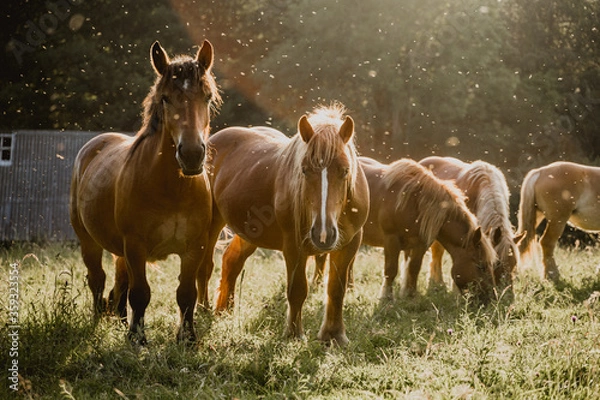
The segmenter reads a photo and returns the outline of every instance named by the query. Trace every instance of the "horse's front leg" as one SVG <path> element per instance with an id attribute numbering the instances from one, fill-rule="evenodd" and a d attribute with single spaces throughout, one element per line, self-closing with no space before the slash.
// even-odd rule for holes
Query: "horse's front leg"
<path id="1" fill-rule="evenodd" d="M 335 343 L 341 346 L 345 346 L 349 341 L 346 335 L 343 319 L 343 306 L 344 298 L 348 283 L 349 271 L 353 263 L 362 239 L 362 234 L 359 233 L 343 248 L 330 253 L 330 263 L 327 287 L 327 296 L 324 319 L 317 338 L 323 341 Z"/>
<path id="2" fill-rule="evenodd" d="M 149 303 L 151 294 L 146 275 L 146 261 L 147 255 L 145 247 L 138 240 L 127 238 L 125 241 L 125 257 L 127 264 L 127 270 L 129 278 L 129 303 L 132 309 L 132 314 L 128 336 L 129 340 L 140 345 L 145 345 L 147 342 L 144 330 L 144 319 L 145 311 Z"/>
<path id="3" fill-rule="evenodd" d="M 204 246 L 195 246 L 193 250 L 180 256 L 181 258 L 181 263 L 179 279 L 179 285 L 177 289 L 177 301 L 180 311 L 180 325 L 177 335 L 177 340 L 181 342 L 186 341 L 195 342 L 197 338 L 194 327 L 194 323 L 193 316 L 198 294 L 196 286 L 196 278 L 206 250 Z M 201 243 L 206 243 L 206 240 L 202 240 Z"/>
<path id="4" fill-rule="evenodd" d="M 304 334 L 302 322 L 302 308 L 307 296 L 308 290 L 308 286 L 306 274 L 306 267 L 307 257 L 305 253 L 298 249 L 298 245 L 292 240 L 290 244 L 284 245 L 283 253 L 286 264 L 287 276 L 287 296 L 288 304 L 287 319 L 286 336 L 296 338 L 304 339 Z"/>
<path id="5" fill-rule="evenodd" d="M 554 253 L 557 243 L 565 228 L 568 217 L 563 217 L 563 219 L 557 218 L 547 221 L 547 225 L 540 239 L 540 244 L 542 249 L 544 272 L 544 278 L 548 279 L 555 282 L 559 281 L 560 275 L 557 264 L 554 257 Z"/>
<path id="6" fill-rule="evenodd" d="M 118 315 L 123 323 L 127 324 L 127 304 L 128 282 L 127 263 L 125 257 L 115 257 L 114 261 L 115 263 L 115 284 L 109 295 L 109 308 Z"/>

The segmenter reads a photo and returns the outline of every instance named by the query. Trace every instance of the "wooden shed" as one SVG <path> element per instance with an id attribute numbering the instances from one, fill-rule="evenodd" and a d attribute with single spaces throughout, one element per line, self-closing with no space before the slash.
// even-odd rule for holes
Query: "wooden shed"
<path id="1" fill-rule="evenodd" d="M 23 241 L 51 241 L 76 240 L 69 218 L 69 192 L 72 168 L 76 156 L 80 148 L 90 139 L 99 133 L 92 132 L 66 131 L 36 131 L 21 130 L 10 132 L 0 132 L 0 242 Z"/>

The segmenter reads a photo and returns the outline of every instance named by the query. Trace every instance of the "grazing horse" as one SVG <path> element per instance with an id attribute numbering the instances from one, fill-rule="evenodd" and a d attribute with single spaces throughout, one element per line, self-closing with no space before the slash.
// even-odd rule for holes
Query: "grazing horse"
<path id="1" fill-rule="evenodd" d="M 259 247 L 282 250 L 287 270 L 287 336 L 303 337 L 301 313 L 308 289 L 305 267 L 308 256 L 315 254 L 330 253 L 333 266 L 330 270 L 324 319 L 317 337 L 323 341 L 331 341 L 343 346 L 348 342 L 342 316 L 343 302 L 347 284 L 348 267 L 354 259 L 362 238 L 362 227 L 366 219 L 369 203 L 367 182 L 359 165 L 353 141 L 354 123 L 350 116 L 343 117 L 345 110 L 340 104 L 318 108 L 309 115 L 299 118 L 298 133 L 290 139 L 277 130 L 264 127 L 247 128 L 233 127 L 215 133 L 209 140 L 209 173 L 213 198 L 213 219 L 208 250 L 212 251 L 222 228 L 227 224 L 236 234 L 223 255 L 222 273 L 215 310 L 220 311 L 232 306 L 235 282 L 243 267 L 245 260 Z M 213 262 L 206 257 L 207 266 L 201 270 L 198 277 L 199 299 L 207 304 L 207 285 Z"/>
<path id="2" fill-rule="evenodd" d="M 480 160 L 472 163 L 466 163 L 453 157 L 442 157 L 432 156 L 421 160 L 420 164 L 431 170 L 436 177 L 445 180 L 452 180 L 455 184 L 466 196 L 465 201 L 466 205 L 475 215 L 483 233 L 490 239 L 497 255 L 497 261 L 494 267 L 494 277 L 496 283 L 504 282 L 510 285 L 519 258 L 517 244 L 522 237 L 515 237 L 509 215 L 510 214 L 509 201 L 510 193 L 503 173 L 496 167 L 486 162 Z M 442 259 L 445 249 L 437 242 L 431 247 L 432 257 L 430 268 L 430 280 L 436 284 L 442 284 Z"/>
<path id="3" fill-rule="evenodd" d="M 536 228 L 546 218 L 546 227 L 540 239 L 542 249 L 544 273 L 545 278 L 556 281 L 560 278 L 558 268 L 553 254 L 557 243 L 567 223 L 582 230 L 590 232 L 600 232 L 600 168 L 568 162 L 555 162 L 546 166 L 531 170 L 525 177 L 521 189 L 521 196 L 518 214 L 518 232 L 526 235 L 519 245 L 523 257 L 530 251 L 536 235 Z"/>
<path id="4" fill-rule="evenodd" d="M 211 69 L 213 62 L 213 46 L 205 40 L 195 58 L 184 55 L 171 60 L 157 41 L 151 46 L 150 56 L 157 78 L 144 102 L 144 116 L 142 128 L 134 137 L 116 133 L 104 133 L 90 140 L 80 151 L 75 161 L 70 196 L 71 223 L 80 241 L 83 260 L 88 270 L 88 283 L 93 295 L 94 310 L 99 314 L 107 307 L 103 296 L 106 276 L 102 266 L 102 255 L 104 249 L 116 256 L 116 279 L 109 303 L 116 303 L 117 311 L 122 318 L 126 318 L 127 292 L 132 311 L 128 335 L 131 340 L 143 344 L 147 341 L 144 332 L 144 314 L 150 299 L 150 289 L 146 276 L 146 261 L 162 259 L 173 253 L 180 255 L 181 263 L 177 300 L 180 310 L 181 323 L 177 335 L 179 340 L 195 340 L 193 316 L 197 295 L 195 277 L 204 255 L 210 222 L 212 205 L 208 180 L 203 170 L 212 107 L 219 105 L 221 100 Z"/>
<path id="5" fill-rule="evenodd" d="M 424 254 L 436 239 L 448 250 L 453 262 L 451 273 L 456 286 L 463 292 L 473 284 L 475 291 L 482 299 L 486 299 L 492 286 L 491 268 L 495 260 L 495 253 L 489 241 L 482 233 L 473 214 L 469 211 L 464 202 L 462 193 L 450 183 L 437 178 L 428 170 L 414 161 L 406 159 L 397 160 L 388 166 L 366 157 L 360 157 L 360 163 L 368 180 L 370 196 L 370 210 L 367 222 L 364 227 L 363 244 L 384 248 L 384 279 L 379 298 L 386 299 L 393 299 L 393 282 L 398 272 L 398 260 L 400 252 L 404 250 L 405 262 L 405 277 L 401 290 L 401 295 L 412 295 L 416 293 L 417 280 Z"/>

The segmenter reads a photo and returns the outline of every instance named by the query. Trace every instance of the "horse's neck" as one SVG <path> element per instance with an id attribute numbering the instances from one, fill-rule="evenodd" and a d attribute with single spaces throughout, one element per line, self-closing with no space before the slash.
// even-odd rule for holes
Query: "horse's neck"
<path id="1" fill-rule="evenodd" d="M 154 179 L 159 179 L 159 177 L 163 177 L 172 182 L 172 176 L 179 176 L 179 166 L 176 159 L 176 152 L 175 147 L 168 133 L 159 130 L 144 138 L 132 156 L 136 158 L 136 162 L 141 170 L 145 170 L 148 174 L 152 174 Z"/>

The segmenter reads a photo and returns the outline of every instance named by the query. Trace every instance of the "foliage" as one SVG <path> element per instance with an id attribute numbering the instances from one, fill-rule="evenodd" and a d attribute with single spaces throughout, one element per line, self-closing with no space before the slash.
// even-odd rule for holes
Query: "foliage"
<path id="1" fill-rule="evenodd" d="M 208 37 L 216 47 L 216 72 L 226 100 L 222 111 L 212 126 L 217 129 L 230 125 L 268 124 L 293 134 L 299 117 L 317 104 L 337 100 L 347 105 L 358 126 L 358 143 L 362 153 L 384 160 L 407 156 L 417 159 L 434 153 L 488 161 L 508 172 L 511 185 L 518 183 L 529 169 L 559 159 L 593 163 L 600 154 L 598 138 L 600 95 L 600 52 L 599 1 L 464 0 L 453 2 L 438 0 L 409 1 L 301 0 L 294 2 L 258 0 L 203 1 L 191 0 L 136 2 L 125 0 L 104 0 L 97 2 L 54 0 L 43 5 L 35 1 L 7 4 L 8 23 L 1 35 L 8 61 L 0 74 L 0 101 L 4 104 L 0 125 L 3 129 L 39 128 L 134 131 L 139 125 L 140 104 L 153 79 L 148 62 L 148 47 L 159 38 L 172 54 L 192 51 L 193 46 Z"/>
<path id="2" fill-rule="evenodd" d="M 125 340 L 126 328 L 115 318 L 103 318 L 96 322 L 91 316 L 91 297 L 85 282 L 85 271 L 77 248 L 56 245 L 15 247 L 0 252 L 2 294 L 7 281 L 5 274 L 9 263 L 19 262 L 20 294 L 19 362 L 21 396 L 27 398 L 202 398 L 473 398 L 584 399 L 598 396 L 600 360 L 599 345 L 600 281 L 596 267 L 600 261 L 599 249 L 559 250 L 557 255 L 564 281 L 556 286 L 540 279 L 539 261 L 520 267 L 512 302 L 507 292 L 482 309 L 446 290 L 426 291 L 424 272 L 420 278 L 420 296 L 379 305 L 377 295 L 380 283 L 383 253 L 377 250 L 361 250 L 356 266 L 356 286 L 346 296 L 345 317 L 350 343 L 347 349 L 327 348 L 315 340 L 322 315 L 323 287 L 313 287 L 305 306 L 304 318 L 308 341 L 292 341 L 282 338 L 285 315 L 285 271 L 280 253 L 260 252 L 250 258 L 236 290 L 237 302 L 231 314 L 219 317 L 197 312 L 197 329 L 202 339 L 196 348 L 176 344 L 175 337 L 177 323 L 175 293 L 179 261 L 175 258 L 147 267 L 153 296 L 147 313 L 150 344 L 142 349 L 133 347 Z M 0 347 L 4 361 L 8 343 L 2 339 Z M 6 339 L 8 327 L 2 323 L 0 335 Z M 218 278 L 211 281 L 212 291 Z"/>

